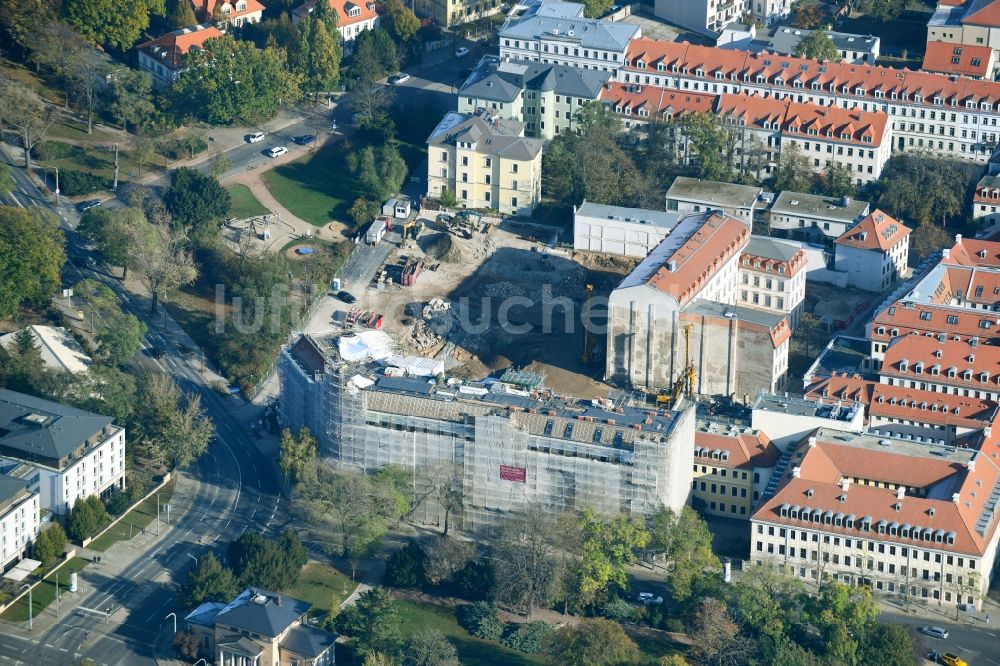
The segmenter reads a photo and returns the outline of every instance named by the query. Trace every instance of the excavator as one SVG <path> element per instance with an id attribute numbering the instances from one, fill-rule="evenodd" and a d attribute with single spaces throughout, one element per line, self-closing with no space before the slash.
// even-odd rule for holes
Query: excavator
<path id="1" fill-rule="evenodd" d="M 412 218 L 405 221 L 401 229 L 401 234 L 404 248 L 409 237 L 416 240 L 423 228 L 423 222 L 416 218 Z"/>
<path id="2" fill-rule="evenodd" d="M 694 395 L 696 374 L 691 357 L 691 350 L 690 337 L 694 325 L 689 323 L 683 326 L 685 346 L 685 361 L 679 377 L 674 381 L 670 390 L 661 389 L 658 394 L 656 400 L 658 406 L 671 407 L 677 404 L 682 395 Z"/>

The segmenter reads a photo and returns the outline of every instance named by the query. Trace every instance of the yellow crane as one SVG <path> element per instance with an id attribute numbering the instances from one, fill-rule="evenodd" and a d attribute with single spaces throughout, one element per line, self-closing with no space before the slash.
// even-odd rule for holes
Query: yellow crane
<path id="1" fill-rule="evenodd" d="M 583 364 L 587 364 L 591 357 L 593 351 L 594 339 L 590 329 L 590 307 L 594 288 L 592 284 L 587 284 L 585 288 L 586 292 L 586 296 L 583 310 L 584 314 L 583 320 L 584 334 L 584 345 L 582 357 Z"/>
<path id="2" fill-rule="evenodd" d="M 678 379 L 674 382 L 673 387 L 672 394 L 669 400 L 672 405 L 678 402 L 682 394 L 693 395 L 695 390 L 696 373 L 691 358 L 691 347 L 690 338 L 693 325 L 689 323 L 683 326 L 685 349 L 685 357 L 684 366 Z M 658 403 L 669 401 L 662 391 L 657 400 Z"/>

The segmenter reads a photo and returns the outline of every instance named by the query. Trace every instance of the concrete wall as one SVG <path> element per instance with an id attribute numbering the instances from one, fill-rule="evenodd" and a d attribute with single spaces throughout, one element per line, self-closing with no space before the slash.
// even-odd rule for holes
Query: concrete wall
<path id="1" fill-rule="evenodd" d="M 606 377 L 610 380 L 625 382 L 637 387 L 666 388 L 672 384 L 676 372 L 673 340 L 677 329 L 677 305 L 674 299 L 649 287 L 643 285 L 613 291 L 609 299 L 608 312 L 608 331 L 606 361 Z"/>

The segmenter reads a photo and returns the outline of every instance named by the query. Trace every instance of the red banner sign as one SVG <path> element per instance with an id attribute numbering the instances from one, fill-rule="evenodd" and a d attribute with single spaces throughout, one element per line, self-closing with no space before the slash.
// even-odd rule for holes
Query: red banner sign
<path id="1" fill-rule="evenodd" d="M 500 465 L 500 479 L 515 482 L 525 483 L 526 479 L 526 468 Z"/>

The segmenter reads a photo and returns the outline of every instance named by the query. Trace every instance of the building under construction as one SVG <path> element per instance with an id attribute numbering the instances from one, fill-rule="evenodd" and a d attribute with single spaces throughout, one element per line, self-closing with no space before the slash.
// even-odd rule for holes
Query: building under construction
<path id="1" fill-rule="evenodd" d="M 409 369 L 396 357 L 347 361 L 329 342 L 304 335 L 283 350 L 279 362 L 282 389 L 281 414 L 284 427 L 309 426 L 321 443 L 321 455 L 330 461 L 370 471 L 392 464 L 403 465 L 418 476 L 434 468 L 454 468 L 454 484 L 464 497 L 464 510 L 453 518 L 463 530 L 476 531 L 496 524 L 498 518 L 534 503 L 557 511 L 590 508 L 607 513 L 649 514 L 663 504 L 677 511 L 687 502 L 692 479 L 695 408 L 682 400 L 669 410 L 634 404 L 626 393 L 615 400 L 585 401 L 559 395 L 542 386 L 542 376 L 512 371 L 498 379 L 466 383 L 427 375 L 411 357 Z M 436 524 L 442 520 L 440 507 L 426 500 L 415 519 Z"/>

